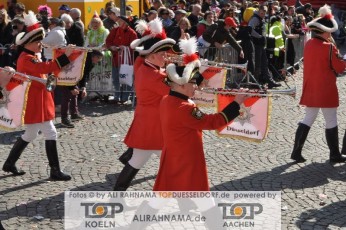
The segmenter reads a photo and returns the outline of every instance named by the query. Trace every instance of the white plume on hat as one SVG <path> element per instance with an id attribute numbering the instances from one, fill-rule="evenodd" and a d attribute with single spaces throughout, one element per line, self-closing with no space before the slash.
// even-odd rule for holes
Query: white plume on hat
<path id="1" fill-rule="evenodd" d="M 184 54 L 190 55 L 195 54 L 198 50 L 197 44 L 197 40 L 196 37 L 193 37 L 187 40 L 180 40 L 179 44 L 179 48 L 181 49 Z"/>
<path id="2" fill-rule="evenodd" d="M 38 21 L 36 17 L 36 16 L 33 11 L 28 11 L 28 15 L 27 13 L 24 17 L 24 21 L 26 26 L 29 27 L 33 25 L 38 23 Z"/>
<path id="3" fill-rule="evenodd" d="M 150 53 L 158 47 L 167 43 L 174 44 L 176 43 L 173 39 L 167 38 L 166 34 L 163 28 L 162 21 L 158 18 L 157 18 L 147 23 L 147 22 L 143 20 L 139 20 L 137 23 L 136 27 L 136 31 L 142 35 L 142 38 L 132 41 L 130 45 L 131 48 L 134 49 L 140 53 L 140 54 L 145 55 Z M 148 50 L 144 50 L 144 48 L 143 43 L 152 38 L 156 38 L 161 39 L 149 49 Z"/>
<path id="4" fill-rule="evenodd" d="M 319 17 L 323 17 L 329 14 L 332 14 L 330 6 L 329 7 L 326 3 L 324 6 L 320 8 L 318 12 L 319 16 Z"/>
<path id="5" fill-rule="evenodd" d="M 139 20 L 137 23 L 136 27 L 136 31 L 142 35 L 142 38 L 134 40 L 130 45 L 131 48 L 134 49 L 140 45 L 143 42 L 163 32 L 163 28 L 161 20 L 159 18 L 155 18 L 155 19 L 151 21 L 148 23 L 144 20 Z"/>
<path id="6" fill-rule="evenodd" d="M 131 42 L 130 47 L 133 49 L 137 48 L 140 44 L 146 40 L 147 40 L 152 37 L 149 35 L 144 36 L 144 34 L 150 33 L 150 29 L 148 23 L 144 20 L 139 20 L 135 28 L 137 32 L 141 35 L 142 35 L 142 38 L 138 39 L 135 39 L 135 40 Z"/>
<path id="7" fill-rule="evenodd" d="M 141 35 L 143 35 L 145 31 L 148 31 L 149 29 L 148 23 L 144 20 L 139 20 L 137 23 L 136 27 L 135 27 L 137 32 Z"/>
<path id="8" fill-rule="evenodd" d="M 179 75 L 176 70 L 176 65 L 172 63 L 168 65 L 167 64 L 166 71 L 170 79 L 171 80 L 176 83 L 180 85 L 182 85 L 188 83 L 191 77 L 191 75 L 194 69 L 200 67 L 201 63 L 197 54 L 197 41 L 196 37 L 191 37 L 190 39 L 186 40 L 180 40 L 179 45 L 180 48 L 184 54 L 183 55 L 183 59 L 185 66 L 182 76 L 179 76 Z"/>
<path id="9" fill-rule="evenodd" d="M 162 19 L 156 18 L 155 19 L 149 22 L 148 25 L 150 29 L 152 36 L 154 36 L 158 34 L 161 34 L 163 30 L 163 26 L 161 20 Z"/>

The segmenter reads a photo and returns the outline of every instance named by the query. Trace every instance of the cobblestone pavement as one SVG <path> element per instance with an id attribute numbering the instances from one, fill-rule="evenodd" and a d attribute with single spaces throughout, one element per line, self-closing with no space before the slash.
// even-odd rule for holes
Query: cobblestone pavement
<path id="1" fill-rule="evenodd" d="M 312 127 L 302 153 L 308 160 L 301 164 L 295 164 L 289 159 L 298 122 L 303 118 L 304 109 L 298 106 L 301 89 L 301 77 L 298 77 L 297 98 L 281 96 L 273 100 L 270 129 L 267 139 L 261 143 L 255 143 L 225 138 L 220 138 L 210 131 L 204 132 L 204 139 L 209 178 L 212 190 L 232 191 L 273 190 L 282 192 L 282 229 L 346 229 L 346 195 L 345 191 L 346 173 L 346 164 L 331 165 L 328 161 L 328 150 L 324 134 L 324 124 L 321 114 Z M 6 229 L 63 229 L 64 208 L 63 203 L 63 192 L 70 190 L 90 191 L 95 190 L 111 190 L 122 165 L 116 158 L 127 148 L 122 142 L 132 120 L 134 110 L 129 106 L 116 106 L 102 102 L 91 102 L 82 106 L 81 111 L 86 115 L 86 119 L 76 123 L 75 129 L 59 128 L 60 117 L 56 119 L 59 134 L 58 149 L 63 170 L 71 174 L 73 179 L 67 182 L 52 182 L 48 180 L 49 170 L 47 159 L 44 152 L 44 143 L 41 136 L 28 146 L 17 164 L 27 172 L 24 176 L 16 177 L 0 172 L 0 217 Z M 138 174 L 129 190 L 151 190 L 158 170 L 158 158 L 154 157 Z M 339 139 L 342 140 L 346 125 L 346 78 L 339 78 L 338 82 L 341 104 L 338 111 L 339 125 Z M 22 131 L 0 134 L 1 167 L 16 138 Z M 320 194 L 328 196 L 322 199 Z M 41 216 L 41 220 L 36 219 Z"/>

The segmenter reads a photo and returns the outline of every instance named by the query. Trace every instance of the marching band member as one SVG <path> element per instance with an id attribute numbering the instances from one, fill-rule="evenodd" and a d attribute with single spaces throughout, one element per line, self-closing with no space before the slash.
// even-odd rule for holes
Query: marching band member
<path id="1" fill-rule="evenodd" d="M 133 152 L 133 148 L 129 147 L 118 159 L 119 159 L 119 161 L 125 165 L 126 165 L 128 161 L 132 158 Z M 144 56 L 142 56 L 138 55 L 134 62 L 134 71 L 135 71 L 143 64 L 145 59 Z"/>
<path id="2" fill-rule="evenodd" d="M 305 44 L 304 55 L 303 89 L 300 104 L 306 106 L 306 113 L 304 119 L 300 122 L 296 133 L 294 146 L 291 157 L 294 160 L 298 163 L 306 161 L 301 152 L 310 129 L 321 108 L 325 121 L 325 132 L 327 143 L 330 151 L 329 160 L 334 163 L 345 162 L 346 158 L 341 155 L 339 149 L 337 114 L 337 108 L 339 105 L 339 100 L 338 91 L 336 83 L 336 75 L 343 72 L 346 66 L 345 62 L 339 57 L 339 53 L 332 39 L 331 34 L 338 29 L 336 21 L 334 20 L 329 6 L 325 5 L 319 9 L 319 17 L 308 23 L 307 25 L 314 33 L 314 37 Z"/>
<path id="3" fill-rule="evenodd" d="M 133 154 L 131 158 L 125 165 L 118 178 L 114 187 L 114 191 L 125 191 L 129 186 L 134 177 L 149 159 L 153 153 L 159 155 L 163 146 L 163 141 L 160 123 L 159 106 L 162 97 L 169 93 L 169 86 L 164 83 L 166 76 L 162 69 L 165 63 L 165 54 L 167 50 L 171 49 L 175 42 L 173 39 L 167 38 L 165 32 L 162 28 L 162 23 L 159 19 L 155 19 L 148 23 L 140 21 L 135 29 L 142 34 L 142 38 L 134 40 L 131 44 L 131 48 L 135 48 L 144 59 L 140 57 L 139 61 L 135 62 L 134 70 L 135 80 L 134 84 L 137 98 L 137 103 L 133 121 L 129 130 L 125 138 L 124 142 L 128 147 L 133 148 Z"/>
<path id="4" fill-rule="evenodd" d="M 202 134 L 202 129 L 215 129 L 223 126 L 239 115 L 240 104 L 245 100 L 246 95 L 236 96 L 235 101 L 231 103 L 220 113 L 207 115 L 202 113 L 189 98 L 193 96 L 198 84 L 202 82 L 203 78 L 199 73 L 198 68 L 201 64 L 198 57 L 195 52 L 197 51 L 197 42 L 195 37 L 188 40 L 181 40 L 179 45 L 181 50 L 186 54 L 184 60 L 186 66 L 177 66 L 174 64 L 169 64 L 166 69 L 171 88 L 169 95 L 164 96 L 160 105 L 160 114 L 164 143 L 160 164 L 159 172 L 154 187 L 154 191 L 209 191 L 209 188 L 203 149 Z M 184 203 L 177 201 L 181 212 L 185 212 L 181 205 L 187 202 L 193 201 L 198 209 L 205 218 L 206 216 L 205 226 L 214 230 L 222 229 L 223 220 L 221 210 L 215 203 L 213 198 L 204 199 L 201 203 L 199 199 L 190 198 L 192 199 L 184 199 Z M 140 216 L 149 214 L 154 215 L 168 203 L 169 199 L 157 199 L 155 198 L 141 204 L 138 208 L 135 215 Z M 130 226 L 130 229 L 144 229 L 151 222 L 137 222 L 133 221 Z"/>
<path id="5" fill-rule="evenodd" d="M 232 103 L 229 104 L 222 112 L 214 114 L 205 114 L 199 110 L 193 102 L 189 98 L 193 97 L 194 93 L 202 78 L 199 73 L 198 69 L 201 65 L 197 53 L 196 55 L 197 47 L 196 39 L 194 37 L 186 41 L 180 40 L 180 49 L 185 53 L 184 60 L 186 66 L 177 66 L 174 64 L 169 64 L 166 69 L 171 88 L 169 94 L 162 99 L 160 107 L 160 115 L 164 144 L 161 157 L 159 170 L 154 187 L 154 191 L 209 191 L 207 172 L 203 148 L 202 134 L 202 130 L 213 130 L 224 126 L 239 115 L 240 106 L 247 97 L 244 95 L 237 95 Z"/>
<path id="6" fill-rule="evenodd" d="M 44 134 L 45 142 L 46 152 L 50 167 L 50 178 L 53 180 L 69 180 L 72 178 L 60 170 L 56 143 L 57 137 L 57 132 L 53 122 L 55 116 L 54 103 L 52 93 L 47 91 L 44 85 L 38 82 L 32 81 L 31 85 L 28 92 L 24 121 L 26 128 L 25 132 L 22 136 L 18 138 L 2 168 L 6 172 L 10 172 L 15 175 L 22 175 L 26 173 L 18 168 L 14 165 L 28 144 L 36 138 L 40 130 Z M 44 30 L 39 24 L 33 12 L 29 11 L 29 14 L 25 16 L 25 23 L 27 27 L 27 31 L 17 35 L 16 45 L 20 46 L 24 49 L 17 61 L 17 71 L 23 73 L 41 78 L 46 78 L 45 74 L 53 72 L 70 63 L 68 56 L 73 52 L 71 45 L 67 48 L 65 53 L 56 59 L 49 62 L 42 62 L 39 56 L 42 51 L 42 44 L 41 42 L 45 35 Z"/>

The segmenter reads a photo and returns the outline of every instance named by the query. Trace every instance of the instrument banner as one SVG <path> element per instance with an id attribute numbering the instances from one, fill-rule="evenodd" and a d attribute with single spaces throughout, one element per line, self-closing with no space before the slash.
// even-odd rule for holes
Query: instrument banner
<path id="1" fill-rule="evenodd" d="M 83 77 L 85 62 L 87 55 L 88 51 L 86 50 L 79 50 L 75 49 L 77 50 L 73 50 L 73 53 L 68 57 L 71 61 L 70 63 L 59 70 L 54 72 L 54 75 L 58 77 L 57 80 L 57 85 L 62 86 L 73 86 L 77 84 Z M 66 48 L 60 48 L 58 49 L 54 49 L 53 51 L 53 55 L 54 59 L 65 53 Z"/>
<path id="2" fill-rule="evenodd" d="M 217 131 L 218 135 L 231 137 L 250 141 L 261 142 L 266 138 L 269 128 L 271 108 L 271 97 L 261 97 L 256 96 L 246 99 L 245 101 L 240 107 L 240 115 L 225 126 L 218 130 Z M 235 96 L 226 95 L 218 94 L 218 112 L 221 112 L 227 105 L 233 101 Z"/>
<path id="3" fill-rule="evenodd" d="M 23 125 L 24 121 L 25 110 L 27 101 L 27 95 L 30 85 L 30 81 L 23 81 L 12 78 L 10 73 L 0 70 L 0 129 L 7 130 L 13 130 Z"/>
<path id="4" fill-rule="evenodd" d="M 202 75 L 204 79 L 203 83 L 203 87 L 208 88 L 224 88 L 225 86 L 225 82 L 227 71 L 226 69 L 218 67 L 202 66 L 198 69 Z M 212 107 L 216 106 L 216 98 L 214 94 L 212 94 L 200 91 L 195 91 L 195 94 L 193 98 L 190 98 L 199 106 Z"/>

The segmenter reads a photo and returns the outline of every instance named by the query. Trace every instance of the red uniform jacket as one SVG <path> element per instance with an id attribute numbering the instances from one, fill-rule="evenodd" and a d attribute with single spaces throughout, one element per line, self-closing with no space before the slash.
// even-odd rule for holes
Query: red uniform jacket
<path id="1" fill-rule="evenodd" d="M 202 130 L 213 130 L 221 127 L 227 124 L 225 117 L 221 113 L 213 114 L 204 114 L 200 112 L 196 106 L 184 98 L 179 94 L 172 92 L 169 95 L 164 97 L 161 103 L 160 112 L 162 129 L 164 138 L 164 145 L 160 161 L 160 166 L 154 187 L 154 191 L 209 191 L 208 179 L 203 147 L 202 134 Z"/>
<path id="2" fill-rule="evenodd" d="M 53 99 L 52 92 L 48 92 L 45 87 L 45 85 L 36 81 L 32 81 L 28 93 L 27 103 L 26 108 L 24 120 L 24 124 L 29 124 L 40 123 L 52 120 L 55 116 L 55 107 Z M 49 62 L 43 62 L 36 57 L 34 53 L 30 53 L 23 51 L 19 57 L 17 61 L 17 71 L 23 73 L 33 76 L 41 78 L 47 78 L 45 74 L 47 74 L 59 69 L 61 65 L 58 60 L 54 60 Z"/>
<path id="3" fill-rule="evenodd" d="M 124 143 L 129 147 L 147 150 L 162 150 L 163 144 L 163 140 L 161 128 L 159 110 L 160 102 L 163 96 L 169 94 L 169 86 L 164 83 L 164 79 L 166 78 L 166 74 L 162 72 L 156 66 L 146 64 L 145 62 L 139 66 L 139 68 L 134 70 L 135 78 L 134 82 L 137 99 L 137 103 L 132 124 L 125 138 Z M 138 66 L 137 62 L 134 66 Z"/>
<path id="4" fill-rule="evenodd" d="M 106 45 L 108 48 L 112 46 L 130 46 L 131 42 L 138 38 L 136 33 L 131 27 L 127 26 L 126 28 L 120 27 L 113 28 L 110 32 L 106 39 Z M 118 67 L 119 67 L 119 54 L 121 54 L 117 51 L 112 51 L 113 57 L 113 66 Z"/>
<path id="5" fill-rule="evenodd" d="M 334 45 L 332 47 L 332 58 L 330 63 L 329 55 L 331 43 L 318 38 L 311 38 L 306 44 L 304 50 L 304 62 L 303 89 L 300 104 L 310 107 L 329 108 L 338 107 L 339 103 L 338 90 L 336 84 L 337 79 L 332 69 L 333 68 L 337 73 L 341 73 L 345 70 L 346 66 L 345 62 L 338 58 L 338 52 Z"/>

